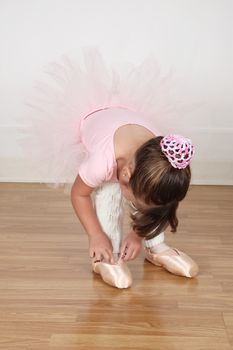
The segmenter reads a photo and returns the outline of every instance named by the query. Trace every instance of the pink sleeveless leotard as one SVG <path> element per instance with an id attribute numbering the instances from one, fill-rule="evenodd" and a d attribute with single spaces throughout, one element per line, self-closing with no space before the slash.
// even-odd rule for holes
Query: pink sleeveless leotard
<path id="1" fill-rule="evenodd" d="M 150 121 L 146 120 L 139 115 L 139 113 L 130 110 L 123 107 L 111 107 L 96 111 L 82 118 L 79 129 L 80 139 L 86 150 L 86 155 L 79 168 L 79 174 L 83 181 L 89 186 L 94 188 L 100 186 L 102 183 L 110 181 L 117 182 L 117 166 L 114 148 L 114 135 L 117 129 L 122 126 L 128 124 L 137 124 L 145 127 L 158 136 L 159 134 L 155 127 L 151 125 Z"/>

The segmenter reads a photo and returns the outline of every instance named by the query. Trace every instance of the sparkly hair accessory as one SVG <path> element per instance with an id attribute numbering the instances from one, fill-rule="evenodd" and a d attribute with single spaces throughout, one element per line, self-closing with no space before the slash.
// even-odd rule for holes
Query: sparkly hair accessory
<path id="1" fill-rule="evenodd" d="M 164 137 L 163 138 L 160 142 L 160 144 L 162 151 L 168 159 L 168 160 L 174 168 L 183 169 L 187 167 L 187 166 L 190 162 L 193 156 L 194 152 L 194 147 L 191 140 L 179 135 L 171 134 Z"/>

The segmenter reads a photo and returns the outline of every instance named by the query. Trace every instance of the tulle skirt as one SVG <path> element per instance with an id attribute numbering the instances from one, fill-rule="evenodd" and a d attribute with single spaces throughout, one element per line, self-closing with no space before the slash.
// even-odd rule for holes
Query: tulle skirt
<path id="1" fill-rule="evenodd" d="M 127 70 L 114 69 L 106 64 L 100 52 L 95 48 L 87 48 L 82 50 L 82 58 L 74 59 L 68 56 L 63 56 L 59 61 L 48 64 L 45 68 L 46 78 L 37 84 L 27 104 L 30 108 L 29 119 L 31 126 L 25 129 L 22 145 L 29 156 L 32 167 L 40 178 L 40 182 L 51 183 L 55 186 L 64 185 L 69 189 L 77 176 L 79 167 L 87 152 L 80 141 L 79 132 L 79 123 L 81 118 L 98 109 L 114 106 L 122 106 L 140 112 L 143 117 L 152 120 L 161 132 L 168 116 L 176 112 L 176 105 L 170 94 L 172 80 L 171 73 L 161 77 L 159 63 L 152 57 L 148 57 L 142 63 Z"/>

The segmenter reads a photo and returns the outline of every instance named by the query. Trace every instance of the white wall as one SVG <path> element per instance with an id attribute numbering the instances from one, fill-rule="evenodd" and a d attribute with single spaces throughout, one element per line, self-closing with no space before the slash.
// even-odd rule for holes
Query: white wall
<path id="1" fill-rule="evenodd" d="M 0 181 L 39 181 L 30 172 L 30 168 L 17 144 L 17 128 L 24 124 L 23 118 L 27 114 L 26 99 L 31 92 L 34 80 L 40 75 L 44 64 L 58 59 L 64 53 L 69 53 L 79 47 L 90 45 L 98 46 L 108 62 L 118 62 L 125 61 L 139 64 L 150 51 L 154 53 L 165 70 L 171 67 L 175 73 L 177 80 L 176 92 L 184 103 L 199 105 L 187 114 L 186 123 L 177 120 L 178 130 L 193 138 L 197 149 L 193 165 L 193 182 L 207 184 L 233 184 L 233 158 L 232 154 L 233 138 L 233 44 L 232 36 L 233 30 L 233 0 L 39 0 L 0 0 Z"/>

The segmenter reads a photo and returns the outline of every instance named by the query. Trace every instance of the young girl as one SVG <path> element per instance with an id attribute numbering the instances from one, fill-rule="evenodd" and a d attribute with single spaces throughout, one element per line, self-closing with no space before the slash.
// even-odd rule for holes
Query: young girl
<path id="1" fill-rule="evenodd" d="M 159 136 L 155 128 L 138 114 L 125 108 L 115 107 L 110 107 L 93 112 L 81 119 L 79 134 L 83 144 L 87 150 L 87 156 L 80 166 L 78 175 L 72 187 L 71 197 L 73 206 L 88 235 L 90 256 L 93 260 L 93 270 L 101 275 L 104 281 L 118 288 L 128 288 L 132 282 L 131 275 L 126 265 L 127 261 L 135 259 L 141 251 L 142 242 L 146 248 L 146 259 L 156 265 L 162 266 L 172 273 L 188 277 L 194 277 L 197 273 L 198 267 L 191 258 L 176 249 L 169 248 L 164 242 L 164 235 L 163 231 L 169 224 L 175 232 L 177 225 L 176 211 L 179 202 L 185 197 L 190 181 L 190 170 L 189 163 L 193 154 L 193 147 L 191 141 L 180 136 L 174 135 L 163 137 Z M 133 223 L 132 229 L 121 243 L 122 194 L 130 202 L 133 209 L 132 216 Z M 92 204 L 91 193 L 96 189 L 95 210 Z"/>
<path id="2" fill-rule="evenodd" d="M 72 204 L 89 238 L 89 252 L 92 263 L 93 270 L 100 275 L 105 282 L 117 288 L 129 288 L 132 283 L 132 277 L 127 265 L 127 261 L 135 259 L 144 245 L 146 259 L 155 265 L 162 266 L 171 273 L 192 278 L 199 272 L 196 263 L 184 253 L 168 246 L 164 242 L 164 231 L 169 224 L 175 233 L 178 223 L 176 212 L 179 203 L 185 196 L 189 187 L 191 174 L 189 164 L 193 154 L 193 146 L 190 140 L 178 135 L 161 136 L 157 129 L 157 119 L 162 118 L 165 108 L 161 108 L 161 90 L 166 101 L 162 82 L 167 80 L 159 78 L 157 63 L 148 59 L 140 66 L 131 71 L 123 85 L 120 80 L 110 78 L 99 52 L 95 50 L 88 50 L 85 54 L 85 69 L 71 65 L 66 59 L 65 65 L 56 66 L 52 73 L 59 85 L 59 89 L 45 89 L 46 96 L 50 95 L 49 102 L 45 108 L 40 108 L 43 124 L 37 114 L 34 126 L 40 157 L 36 157 L 37 167 L 39 158 L 44 162 L 46 158 L 49 166 L 47 174 L 53 177 L 56 184 L 67 182 L 72 184 L 71 193 Z M 128 202 L 131 208 L 132 228 L 122 240 L 122 232 L 123 198 Z M 150 70 L 149 79 L 147 72 L 148 66 Z M 139 77 L 144 82 L 139 85 Z M 94 202 L 91 196 L 94 192 Z"/>

